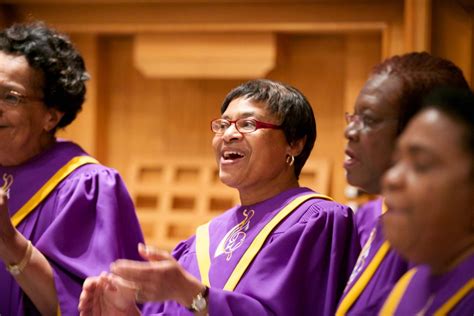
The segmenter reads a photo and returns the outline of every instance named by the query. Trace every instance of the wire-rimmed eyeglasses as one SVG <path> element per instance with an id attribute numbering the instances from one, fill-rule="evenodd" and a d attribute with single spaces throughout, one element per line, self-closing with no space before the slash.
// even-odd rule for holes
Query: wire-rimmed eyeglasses
<path id="1" fill-rule="evenodd" d="M 376 119 L 368 115 L 362 114 L 353 113 L 353 114 L 346 112 L 345 114 L 345 118 L 346 122 L 348 125 L 352 123 L 352 128 L 356 130 L 361 130 L 366 129 L 368 130 L 373 129 L 379 124 L 385 121 L 398 121 L 398 119 L 396 118 L 392 118 Z"/>
<path id="2" fill-rule="evenodd" d="M 43 100 L 40 97 L 26 96 L 14 90 L 4 87 L 0 87 L 0 105 L 11 107 L 16 107 L 21 103 L 25 102 L 25 100 Z"/>
<path id="3" fill-rule="evenodd" d="M 234 123 L 236 128 L 240 133 L 250 133 L 262 128 L 277 129 L 283 128 L 279 125 L 267 123 L 248 118 L 243 118 L 235 120 L 230 120 L 219 118 L 211 121 L 211 129 L 214 133 L 218 134 L 222 134 Z"/>

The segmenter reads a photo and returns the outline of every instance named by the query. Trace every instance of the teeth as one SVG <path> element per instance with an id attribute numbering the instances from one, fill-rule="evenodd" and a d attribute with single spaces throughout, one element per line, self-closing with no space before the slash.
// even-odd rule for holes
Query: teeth
<path id="1" fill-rule="evenodd" d="M 227 151 L 223 153 L 223 156 L 225 159 L 240 158 L 244 156 L 243 154 L 238 152 L 232 151 Z"/>

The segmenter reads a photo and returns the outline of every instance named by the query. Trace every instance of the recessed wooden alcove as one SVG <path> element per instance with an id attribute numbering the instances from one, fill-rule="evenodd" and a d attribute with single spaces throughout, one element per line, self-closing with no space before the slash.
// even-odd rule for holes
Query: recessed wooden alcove
<path id="1" fill-rule="evenodd" d="M 228 187 L 216 180 L 214 176 L 218 173 L 216 163 L 213 159 L 183 159 L 183 157 L 169 157 L 148 161 L 136 161 L 130 168 L 129 186 L 136 206 L 138 215 L 146 236 L 147 242 L 166 249 L 172 249 L 179 241 L 187 238 L 193 234 L 198 225 L 202 224 L 231 207 L 239 203 L 237 190 Z M 328 160 L 319 159 L 309 162 L 303 169 L 300 179 L 301 185 L 317 189 L 320 193 L 328 194 L 330 182 L 331 165 Z M 157 170 L 162 170 L 164 177 L 153 177 Z M 182 181 L 185 173 L 187 181 Z M 145 181 L 151 178 L 155 181 Z M 148 172 L 154 174 L 149 176 Z"/>
<path id="2" fill-rule="evenodd" d="M 134 65 L 144 76 L 154 78 L 192 78 L 231 79 L 264 77 L 274 68 L 276 60 L 276 39 L 274 34 L 270 33 L 239 32 L 225 33 L 183 33 L 170 32 L 165 33 L 137 35 L 134 37 L 133 56 Z"/>

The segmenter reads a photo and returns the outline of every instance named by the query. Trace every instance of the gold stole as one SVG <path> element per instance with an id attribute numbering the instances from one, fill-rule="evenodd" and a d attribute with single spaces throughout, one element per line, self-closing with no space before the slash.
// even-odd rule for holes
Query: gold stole
<path id="1" fill-rule="evenodd" d="M 73 158 L 65 165 L 56 172 L 34 195 L 11 217 L 12 224 L 16 227 L 48 196 L 59 183 L 70 174 L 79 167 L 86 164 L 98 164 L 97 160 L 89 156 L 78 156 Z M 56 314 L 60 316 L 61 314 L 59 305 Z"/>
<path id="2" fill-rule="evenodd" d="M 379 315 L 393 315 L 397 308 L 407 288 L 411 282 L 418 268 L 413 268 L 404 274 L 389 295 L 382 308 Z M 447 315 L 458 302 L 471 291 L 473 290 L 474 286 L 474 279 L 471 279 L 467 282 L 438 309 L 433 313 L 434 316 L 438 316 Z"/>
<path id="3" fill-rule="evenodd" d="M 336 316 L 346 315 L 349 310 L 362 293 L 381 264 L 391 247 L 388 241 L 385 241 L 380 247 L 377 252 L 374 256 L 371 261 L 363 271 L 360 276 L 350 289 L 341 302 L 336 312 Z M 383 201 L 382 206 L 381 214 L 383 214 L 387 211 L 387 207 Z M 369 246 L 371 245 L 364 245 L 364 248 Z M 369 238 L 369 242 L 371 242 Z"/>
<path id="4" fill-rule="evenodd" d="M 330 197 L 320 194 L 306 194 L 296 198 L 287 205 L 266 224 L 254 239 L 237 264 L 235 268 L 224 286 L 224 290 L 233 291 L 243 275 L 250 265 L 255 257 L 261 249 L 264 243 L 275 227 L 279 224 L 300 205 L 306 201 L 313 198 L 318 198 L 333 201 Z M 207 286 L 210 286 L 209 277 L 209 273 L 211 262 L 210 254 L 209 227 L 210 222 L 198 227 L 196 234 L 196 254 L 202 283 Z"/>
<path id="5" fill-rule="evenodd" d="M 51 192 L 60 182 L 76 169 L 81 166 L 87 164 L 93 163 L 97 164 L 99 162 L 97 160 L 91 157 L 87 156 L 78 156 L 73 158 L 53 175 L 32 197 L 11 217 L 11 221 L 15 227 L 35 209 Z"/>

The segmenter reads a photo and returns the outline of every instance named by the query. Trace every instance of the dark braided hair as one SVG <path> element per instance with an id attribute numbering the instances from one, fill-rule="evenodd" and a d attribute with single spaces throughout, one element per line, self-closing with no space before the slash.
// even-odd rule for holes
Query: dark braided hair
<path id="1" fill-rule="evenodd" d="M 434 56 L 426 52 L 413 52 L 402 55 L 397 55 L 387 59 L 373 68 L 371 75 L 385 74 L 397 77 L 401 82 L 401 88 L 398 101 L 399 108 L 398 129 L 397 131 L 399 135 L 405 128 L 409 121 L 420 109 L 422 102 L 422 97 L 428 93 L 433 89 L 440 86 L 450 86 L 465 89 L 469 89 L 469 85 L 463 75 L 462 70 L 449 60 Z"/>

